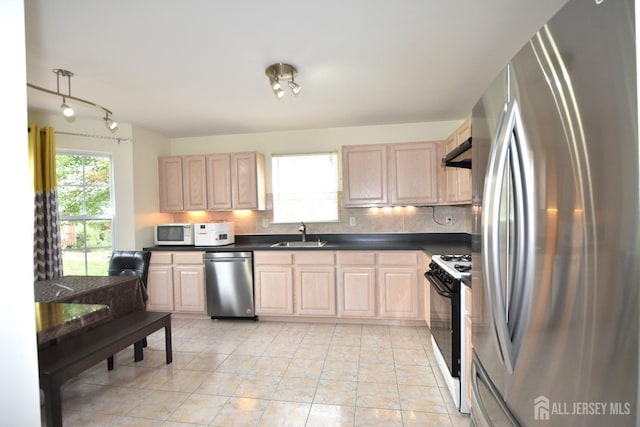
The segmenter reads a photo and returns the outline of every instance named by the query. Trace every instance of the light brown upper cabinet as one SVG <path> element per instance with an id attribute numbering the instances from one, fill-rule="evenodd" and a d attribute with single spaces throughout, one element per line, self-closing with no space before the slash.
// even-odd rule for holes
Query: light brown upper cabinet
<path id="1" fill-rule="evenodd" d="M 472 191 L 471 186 L 471 170 L 462 168 L 452 167 L 446 167 L 444 170 L 444 183 L 440 185 L 441 194 L 440 203 L 447 204 L 466 204 L 471 202 Z M 471 137 L 471 118 L 469 117 L 464 121 L 462 125 L 447 138 L 444 145 L 444 153 L 439 157 L 443 158 L 445 154 L 450 152 L 463 142 Z"/>
<path id="2" fill-rule="evenodd" d="M 169 157 L 158 157 L 159 185 L 160 211 L 165 212 L 171 212 L 193 210 L 205 210 L 207 206 L 206 183 L 206 168 L 204 156 L 167 156 Z"/>
<path id="3" fill-rule="evenodd" d="M 245 153 L 231 153 L 200 155 L 158 157 L 159 175 L 160 210 L 165 212 L 204 210 L 253 209 L 261 210 L 265 207 L 264 157 L 261 153 L 249 152 Z"/>
<path id="4" fill-rule="evenodd" d="M 260 153 L 252 152 L 236 153 L 212 154 L 206 156 L 207 170 L 207 187 L 208 209 L 212 210 L 223 209 L 254 209 L 261 210 L 265 208 L 264 156 Z"/>
<path id="5" fill-rule="evenodd" d="M 264 154 L 253 152 L 235 153 L 231 154 L 231 183 L 232 205 L 233 209 L 254 209 L 261 210 L 265 209 L 265 192 L 264 169 Z"/>
<path id="6" fill-rule="evenodd" d="M 342 146 L 343 170 L 343 190 L 344 206 L 348 207 L 357 206 L 382 206 L 388 204 L 387 185 L 387 163 L 388 157 L 386 144 L 379 145 L 347 146 Z"/>
<path id="7" fill-rule="evenodd" d="M 437 144 L 433 142 L 405 143 L 350 146 L 342 146 L 343 166 L 343 188 L 344 206 L 349 207 L 367 206 L 418 205 L 433 204 L 437 203 Z"/>
<path id="8" fill-rule="evenodd" d="M 392 205 L 402 205 L 433 204 L 437 203 L 437 144 L 430 142 L 420 142 L 416 143 L 389 144 L 390 163 L 389 186 L 390 201 Z"/>

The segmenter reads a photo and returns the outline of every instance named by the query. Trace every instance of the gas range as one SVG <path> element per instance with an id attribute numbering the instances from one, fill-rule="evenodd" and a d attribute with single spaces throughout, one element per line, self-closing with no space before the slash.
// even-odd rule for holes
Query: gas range
<path id="1" fill-rule="evenodd" d="M 470 356 L 466 343 L 471 330 L 467 330 L 466 314 L 467 300 L 467 291 L 460 285 L 470 279 L 472 262 L 471 255 L 453 254 L 455 255 L 434 255 L 425 276 L 428 280 L 430 292 L 430 304 L 429 325 L 432 341 L 432 345 L 437 365 L 443 375 L 444 380 L 456 406 L 462 413 L 469 413 L 469 407 L 466 400 L 467 390 L 467 378 L 471 378 L 466 366 L 470 366 Z"/>
<path id="2" fill-rule="evenodd" d="M 430 267 L 443 281 L 446 277 L 445 272 L 452 277 L 458 280 L 471 275 L 472 260 L 471 255 L 455 254 L 451 254 L 447 255 L 432 255 L 432 265 Z M 443 270 L 439 274 L 438 269 Z"/>

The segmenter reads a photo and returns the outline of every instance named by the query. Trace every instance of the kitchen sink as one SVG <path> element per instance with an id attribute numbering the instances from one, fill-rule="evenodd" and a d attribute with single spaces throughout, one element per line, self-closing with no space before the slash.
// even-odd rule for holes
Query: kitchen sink
<path id="1" fill-rule="evenodd" d="M 276 248 L 297 248 L 302 247 L 307 248 L 320 247 L 324 246 L 327 242 L 318 240 L 319 241 L 282 241 L 271 245 L 271 247 Z"/>

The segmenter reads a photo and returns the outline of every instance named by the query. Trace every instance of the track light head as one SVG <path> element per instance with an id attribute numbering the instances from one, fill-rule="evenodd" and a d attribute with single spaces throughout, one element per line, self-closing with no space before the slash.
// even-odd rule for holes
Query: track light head
<path id="1" fill-rule="evenodd" d="M 118 130 L 118 123 L 114 120 L 109 117 L 109 113 L 107 112 L 104 118 L 105 125 L 109 131 L 113 133 L 114 132 Z"/>
<path id="2" fill-rule="evenodd" d="M 301 88 L 300 84 L 295 83 L 294 79 L 297 74 L 297 69 L 290 64 L 280 63 L 269 65 L 265 71 L 265 73 L 269 78 L 270 85 L 277 98 L 280 99 L 284 96 L 284 91 L 281 84 L 282 81 L 287 81 L 288 85 L 294 94 L 296 95 L 300 92 Z"/>
<path id="3" fill-rule="evenodd" d="M 295 96 L 296 95 L 300 92 L 301 89 L 301 86 L 292 80 L 288 84 Z"/>
<path id="4" fill-rule="evenodd" d="M 60 107 L 63 113 L 63 114 L 66 118 L 70 118 L 74 116 L 74 111 L 70 106 L 66 104 L 66 97 L 63 96 L 63 102 Z"/>

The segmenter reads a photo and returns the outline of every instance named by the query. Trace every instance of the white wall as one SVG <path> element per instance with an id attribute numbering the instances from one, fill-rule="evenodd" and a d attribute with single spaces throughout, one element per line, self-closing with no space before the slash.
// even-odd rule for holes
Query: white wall
<path id="1" fill-rule="evenodd" d="M 153 228 L 154 224 L 170 222 L 172 219 L 172 215 L 159 213 L 159 190 L 157 160 L 158 156 L 168 155 L 170 151 L 170 146 L 168 138 L 158 134 L 139 127 L 134 127 L 133 132 L 134 141 L 133 148 L 133 157 L 134 161 L 133 170 L 134 194 L 135 236 L 136 248 L 140 248 L 153 245 Z"/>
<path id="2" fill-rule="evenodd" d="M 118 131 L 113 134 L 107 130 L 98 111 L 95 119 L 76 119 L 70 123 L 60 114 L 50 114 L 37 111 L 29 111 L 29 122 L 43 126 L 53 126 L 56 131 L 56 148 L 60 150 L 112 155 L 112 173 L 114 189 L 114 231 L 114 250 L 137 250 L 153 244 L 153 235 L 147 224 L 167 221 L 170 217 L 159 214 L 157 156 L 169 154 L 169 141 L 166 137 L 120 122 Z M 67 135 L 59 132 L 94 135 L 98 137 Z M 123 139 L 119 141 L 110 138 L 115 137 Z M 106 139 L 97 138 L 101 136 Z"/>
<path id="3" fill-rule="evenodd" d="M 0 3 L 0 48 L 3 58 L 3 66 L 0 72 L 0 92 L 4 96 L 0 106 L 0 116 L 2 120 L 2 140 L 3 154 L 0 158 L 0 189 L 6 208 L 0 210 L 0 223 L 6 225 L 3 229 L 4 244 L 0 246 L 0 257 L 9 268 L 5 268 L 0 301 L 0 338 L 3 350 L 0 366 L 0 376 L 2 383 L 0 390 L 0 426 L 40 426 L 40 416 L 37 353 L 33 285 L 33 185 L 29 170 L 28 149 L 25 50 L 24 5 L 23 0 L 5 0 Z M 8 210 L 7 203 L 12 207 Z"/>

